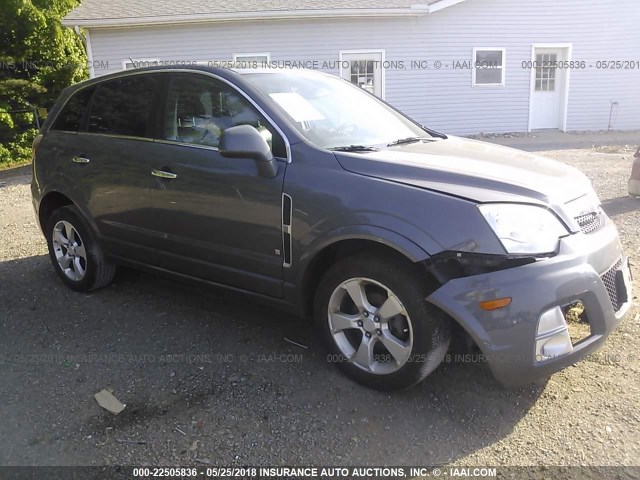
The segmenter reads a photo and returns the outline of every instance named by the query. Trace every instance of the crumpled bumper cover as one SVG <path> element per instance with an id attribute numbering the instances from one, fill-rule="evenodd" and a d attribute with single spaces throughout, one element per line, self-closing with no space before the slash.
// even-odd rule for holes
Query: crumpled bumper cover
<path id="1" fill-rule="evenodd" d="M 626 314 L 633 292 L 628 292 L 629 301 L 616 312 L 601 276 L 624 257 L 617 230 L 608 218 L 606 227 L 590 235 L 578 234 L 561 239 L 558 255 L 530 264 L 496 272 L 451 280 L 431 295 L 427 299 L 459 322 L 475 340 L 496 379 L 506 386 L 523 385 L 546 377 L 574 363 L 600 347 Z M 536 331 L 540 314 L 554 307 L 568 305 L 578 300 L 584 304 L 591 328 L 591 336 L 574 347 L 573 352 L 542 363 L 536 362 L 535 345 Z M 512 302 L 506 307 L 492 311 L 481 310 L 478 302 L 511 296 Z"/>

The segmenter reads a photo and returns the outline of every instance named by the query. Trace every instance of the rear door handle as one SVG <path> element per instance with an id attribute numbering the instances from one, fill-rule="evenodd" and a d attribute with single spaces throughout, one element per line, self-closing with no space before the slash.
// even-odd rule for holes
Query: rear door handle
<path id="1" fill-rule="evenodd" d="M 153 176 L 154 176 L 165 179 L 176 179 L 177 175 L 173 173 L 155 169 L 151 172 Z"/>
<path id="2" fill-rule="evenodd" d="M 84 157 L 78 156 L 74 156 L 72 159 L 73 162 L 79 164 L 86 164 L 90 163 L 90 159 Z"/>

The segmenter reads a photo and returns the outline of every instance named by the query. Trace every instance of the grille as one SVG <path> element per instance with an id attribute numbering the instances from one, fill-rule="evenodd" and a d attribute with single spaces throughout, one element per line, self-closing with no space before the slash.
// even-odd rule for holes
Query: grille
<path id="1" fill-rule="evenodd" d="M 592 212 L 587 214 L 586 214 L 575 217 L 575 219 L 579 225 L 583 233 L 589 234 L 597 230 L 601 227 L 602 223 L 600 212 Z"/>
<path id="2" fill-rule="evenodd" d="M 622 259 L 619 259 L 613 267 L 601 276 L 601 278 L 605 286 L 611 301 L 614 311 L 616 312 L 620 309 L 621 305 L 619 304 L 616 285 L 616 273 L 622 265 Z"/>

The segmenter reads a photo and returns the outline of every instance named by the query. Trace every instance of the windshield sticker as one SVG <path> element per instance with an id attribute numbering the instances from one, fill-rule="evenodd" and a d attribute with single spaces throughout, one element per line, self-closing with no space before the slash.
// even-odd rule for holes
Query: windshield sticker
<path id="1" fill-rule="evenodd" d="M 269 96 L 275 101 L 293 118 L 295 122 L 306 122 L 311 121 L 324 120 L 326 117 L 320 112 L 308 101 L 298 93 L 274 93 Z"/>

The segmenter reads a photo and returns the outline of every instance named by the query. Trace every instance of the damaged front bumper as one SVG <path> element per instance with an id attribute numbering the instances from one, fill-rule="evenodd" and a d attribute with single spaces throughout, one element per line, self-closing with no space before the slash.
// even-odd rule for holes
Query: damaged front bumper
<path id="1" fill-rule="evenodd" d="M 591 234 L 576 234 L 562 239 L 557 256 L 542 259 L 511 268 L 449 280 L 426 299 L 455 319 L 475 340 L 496 379 L 506 386 L 522 385 L 544 378 L 576 362 L 600 347 L 626 314 L 631 304 L 632 294 L 631 279 L 615 225 L 607 218 L 605 227 Z M 584 309 L 580 317 L 588 321 L 589 332 L 577 340 L 571 334 L 572 327 L 565 317 L 571 308 L 581 303 Z M 503 308 L 487 311 L 481 308 L 480 303 L 501 298 L 511 298 L 511 302 Z"/>

